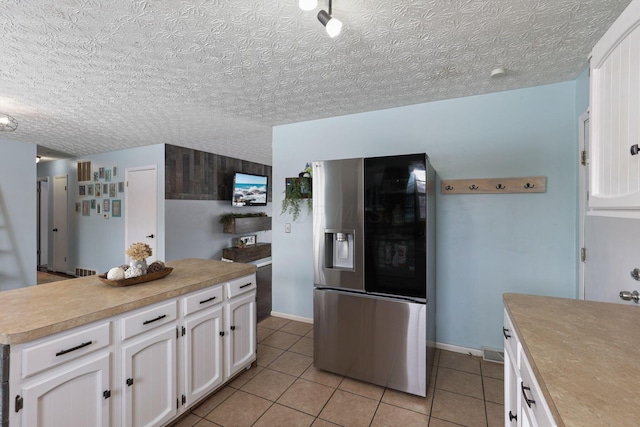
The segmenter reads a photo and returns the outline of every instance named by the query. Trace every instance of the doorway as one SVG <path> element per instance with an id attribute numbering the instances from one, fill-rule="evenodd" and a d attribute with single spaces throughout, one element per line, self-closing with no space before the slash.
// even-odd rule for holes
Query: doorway
<path id="1" fill-rule="evenodd" d="M 52 255 L 52 263 L 51 270 L 58 272 L 67 273 L 68 230 L 67 223 L 68 206 L 67 185 L 67 174 L 60 176 L 54 176 L 53 195 L 53 212 L 51 233 L 53 254 Z"/>
<path id="2" fill-rule="evenodd" d="M 46 271 L 48 266 L 48 247 L 49 241 L 48 237 L 49 233 L 49 182 L 48 177 L 42 177 L 37 179 L 37 269 L 40 271 Z"/>
<path id="3" fill-rule="evenodd" d="M 125 223 L 125 249 L 129 247 L 132 243 L 141 242 L 148 244 L 152 250 L 152 255 L 147 261 L 149 262 L 158 259 L 157 212 L 157 170 L 155 165 L 151 166 L 126 169 L 125 174 L 126 187 L 125 192 L 125 205 L 124 209 Z"/>

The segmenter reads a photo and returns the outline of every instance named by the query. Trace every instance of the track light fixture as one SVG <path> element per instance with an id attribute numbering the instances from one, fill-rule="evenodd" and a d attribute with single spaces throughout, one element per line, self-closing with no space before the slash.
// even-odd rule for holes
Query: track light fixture
<path id="1" fill-rule="evenodd" d="M 18 122 L 12 117 L 6 114 L 2 113 L 0 113 L 0 131 L 14 131 L 18 126 Z"/>
<path id="2" fill-rule="evenodd" d="M 341 31 L 342 27 L 342 23 L 337 19 L 332 17 L 332 0 L 328 0 L 328 12 L 324 10 L 320 10 L 317 15 L 318 20 L 324 25 L 329 36 L 333 38 L 337 36 Z M 299 0 L 299 7 L 303 10 L 313 10 L 317 5 L 317 0 Z"/>

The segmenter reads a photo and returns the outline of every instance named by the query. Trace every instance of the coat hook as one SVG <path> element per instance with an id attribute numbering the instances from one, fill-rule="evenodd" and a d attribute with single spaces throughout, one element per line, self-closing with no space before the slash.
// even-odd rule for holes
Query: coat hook
<path id="1" fill-rule="evenodd" d="M 526 183 L 524 186 L 525 189 L 532 189 L 536 186 L 534 184 Z"/>
<path id="2" fill-rule="evenodd" d="M 503 190 L 507 188 L 502 184 L 498 184 L 495 188 L 499 190 Z"/>
<path id="3" fill-rule="evenodd" d="M 454 187 L 450 185 L 446 185 L 445 188 L 445 190 L 449 191 L 453 190 Z"/>
<path id="4" fill-rule="evenodd" d="M 476 185 L 474 184 L 468 187 L 470 188 L 468 189 L 473 190 L 477 190 L 480 188 Z"/>

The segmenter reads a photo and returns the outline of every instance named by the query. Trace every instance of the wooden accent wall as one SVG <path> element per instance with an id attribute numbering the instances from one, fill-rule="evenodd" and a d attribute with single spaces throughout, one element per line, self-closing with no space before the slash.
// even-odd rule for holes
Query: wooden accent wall
<path id="1" fill-rule="evenodd" d="M 272 166 L 261 164 L 201 151 L 165 144 L 165 199 L 200 200 L 226 200 L 231 201 L 232 197 L 233 177 L 235 172 L 268 176 L 268 188 L 267 201 L 272 202 Z"/>

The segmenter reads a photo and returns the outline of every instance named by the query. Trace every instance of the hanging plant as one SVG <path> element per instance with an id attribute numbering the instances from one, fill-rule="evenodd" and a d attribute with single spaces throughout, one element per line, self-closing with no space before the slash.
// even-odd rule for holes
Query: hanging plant
<path id="1" fill-rule="evenodd" d="M 286 178 L 285 196 L 282 201 L 281 214 L 288 213 L 292 215 L 294 222 L 298 218 L 302 210 L 302 206 L 306 205 L 308 212 L 312 212 L 312 181 L 310 177 L 300 177 L 296 178 Z"/>

